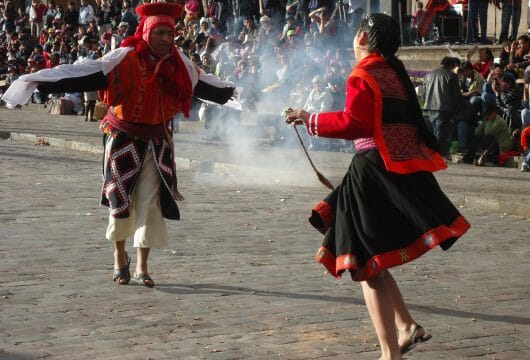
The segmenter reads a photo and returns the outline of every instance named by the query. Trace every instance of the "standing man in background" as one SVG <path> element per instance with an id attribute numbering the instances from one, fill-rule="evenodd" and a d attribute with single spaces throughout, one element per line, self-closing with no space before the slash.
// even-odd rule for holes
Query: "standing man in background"
<path id="1" fill-rule="evenodd" d="M 501 31 L 499 39 L 499 42 L 503 43 L 502 42 L 507 40 L 514 41 L 517 39 L 518 30 L 521 16 L 522 0 L 504 0 L 502 5 L 501 22 Z M 512 25 L 512 29 L 510 37 L 508 37 L 509 28 L 510 24 L 510 18 Z"/>
<path id="2" fill-rule="evenodd" d="M 428 111 L 434 134 L 439 144 L 440 149 L 439 153 L 446 158 L 449 154 L 449 149 L 452 141 L 453 119 L 454 115 L 458 113 L 462 107 L 463 100 L 457 75 L 452 71 L 461 64 L 459 59 L 451 57 L 443 57 L 440 67 L 427 74 L 425 78 L 425 100 L 424 109 Z"/>
<path id="3" fill-rule="evenodd" d="M 349 14 L 351 24 L 352 28 L 354 34 L 356 34 L 358 30 L 360 22 L 365 12 L 366 1 L 364 0 L 349 0 L 348 14 Z"/>
<path id="4" fill-rule="evenodd" d="M 45 5 L 38 0 L 32 0 L 31 5 L 29 8 L 29 20 L 31 32 L 31 37 L 38 38 L 43 27 L 43 21 L 44 15 L 47 9 L 46 5 Z"/>
<path id="5" fill-rule="evenodd" d="M 86 31 L 88 24 L 94 20 L 94 10 L 92 6 L 88 3 L 88 0 L 81 0 L 81 5 L 79 11 L 79 16 L 78 23 L 79 25 L 83 25 Z"/>
<path id="6" fill-rule="evenodd" d="M 283 24 L 285 19 L 286 5 L 283 0 L 259 0 L 259 4 L 260 16 L 266 15 L 271 18 L 273 27 L 280 29 Z"/>
<path id="7" fill-rule="evenodd" d="M 469 44 L 473 44 L 480 41 L 480 44 L 492 44 L 492 42 L 487 39 L 487 19 L 488 7 L 490 0 L 469 0 L 468 3 L 467 27 L 467 31 L 466 42 Z M 480 40 L 478 34 L 478 30 L 477 21 L 479 21 L 480 27 Z"/>

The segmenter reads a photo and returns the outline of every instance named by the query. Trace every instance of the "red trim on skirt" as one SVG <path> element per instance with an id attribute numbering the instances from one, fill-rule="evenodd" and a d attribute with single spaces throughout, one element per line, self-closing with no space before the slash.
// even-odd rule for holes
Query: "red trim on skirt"
<path id="1" fill-rule="evenodd" d="M 405 248 L 393 250 L 383 254 L 376 255 L 368 259 L 364 266 L 359 266 L 355 254 L 347 254 L 336 257 L 325 247 L 321 247 L 315 255 L 315 260 L 323 264 L 332 275 L 339 278 L 345 270 L 350 270 L 353 281 L 364 281 L 389 268 L 399 266 L 411 261 L 419 257 L 447 240 L 458 238 L 464 234 L 471 226 L 463 216 L 459 216 L 449 227 L 443 225 L 429 231 Z"/>
<path id="2" fill-rule="evenodd" d="M 334 214 L 335 216 L 333 207 L 328 204 L 328 203 L 324 201 L 320 201 L 314 208 L 310 217 L 309 218 L 310 222 L 314 225 L 317 223 L 312 219 L 321 219 L 323 228 L 318 230 L 324 234 L 331 226 L 333 222 Z"/>

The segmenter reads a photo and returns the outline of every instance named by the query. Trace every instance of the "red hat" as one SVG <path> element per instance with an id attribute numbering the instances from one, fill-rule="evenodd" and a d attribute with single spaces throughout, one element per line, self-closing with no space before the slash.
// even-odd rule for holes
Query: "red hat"
<path id="1" fill-rule="evenodd" d="M 147 3 L 137 6 L 135 11 L 139 16 L 144 17 L 155 16 L 160 15 L 164 15 L 172 17 L 173 19 L 180 18 L 182 14 L 182 7 L 180 4 L 172 3 L 166 3 L 158 2 L 156 3 Z"/>
<path id="2" fill-rule="evenodd" d="M 141 5 L 136 8 L 136 12 L 141 18 L 136 34 L 141 36 L 143 40 L 149 43 L 149 39 L 151 30 L 158 26 L 165 25 L 173 29 L 175 25 L 175 19 L 181 17 L 182 13 L 182 6 L 174 3 L 159 3 L 146 3 Z"/>

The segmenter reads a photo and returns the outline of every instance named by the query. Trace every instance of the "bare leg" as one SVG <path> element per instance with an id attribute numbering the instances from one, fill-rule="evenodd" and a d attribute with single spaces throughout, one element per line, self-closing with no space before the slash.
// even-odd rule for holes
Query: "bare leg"
<path id="1" fill-rule="evenodd" d="M 88 101 L 85 101 L 84 104 L 84 109 L 85 121 L 88 121 L 89 117 L 89 108 Z"/>
<path id="2" fill-rule="evenodd" d="M 114 241 L 114 268 L 117 269 L 121 269 L 127 266 L 128 261 L 125 250 L 125 240 L 121 240 L 119 241 Z M 127 283 L 129 281 L 122 277 L 119 277 L 117 280 L 118 283 L 123 285 Z"/>
<path id="3" fill-rule="evenodd" d="M 137 275 L 141 273 L 148 274 L 148 269 L 147 262 L 150 251 L 150 248 L 144 248 L 138 247 L 137 250 L 137 258 L 136 273 Z M 154 282 L 151 280 L 146 280 L 147 283 L 143 282 L 147 287 L 148 283 L 154 286 Z"/>
<path id="4" fill-rule="evenodd" d="M 398 341 L 399 346 L 401 347 L 405 346 L 409 342 L 414 331 L 418 325 L 414 320 L 410 314 L 404 300 L 399 288 L 393 276 L 387 270 L 382 274 L 384 277 L 386 286 L 389 290 L 391 299 L 393 300 L 393 304 L 395 316 L 395 324 L 399 332 Z M 421 330 L 415 335 L 420 337 L 425 334 L 425 330 Z"/>
<path id="5" fill-rule="evenodd" d="M 390 360 L 401 359 L 401 355 L 399 347 L 395 322 L 395 312 L 392 297 L 392 289 L 389 288 L 385 272 L 361 283 L 366 304 L 380 344 L 382 353 L 381 360 Z"/>

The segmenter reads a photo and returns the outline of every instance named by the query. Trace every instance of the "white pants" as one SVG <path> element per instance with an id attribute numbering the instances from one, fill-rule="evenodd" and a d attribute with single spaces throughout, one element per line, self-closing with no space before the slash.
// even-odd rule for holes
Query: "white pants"
<path id="1" fill-rule="evenodd" d="M 160 191 L 161 181 L 160 176 L 153 159 L 153 148 L 150 142 L 142 167 L 131 196 L 129 211 L 129 217 L 121 219 L 109 215 L 109 222 L 106 233 L 107 240 L 118 241 L 127 239 L 132 236 L 134 243 L 133 247 L 148 248 L 161 248 L 167 246 L 168 240 L 167 228 L 161 211 L 160 200 Z M 108 151 L 105 155 L 105 161 L 107 162 L 108 156 Z M 107 149 L 110 150 L 110 141 L 107 145 Z"/>

